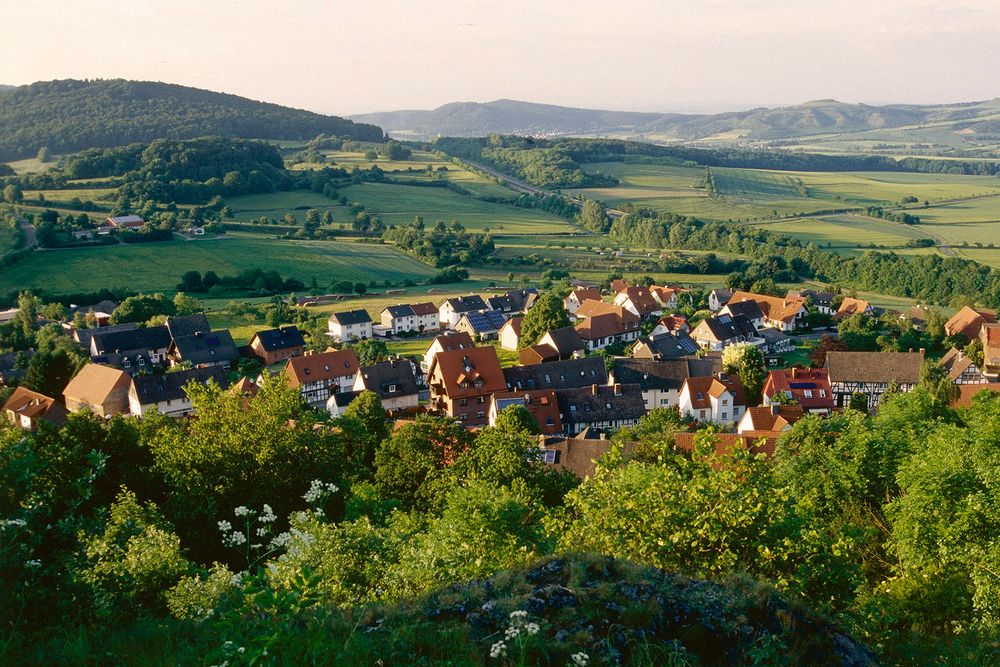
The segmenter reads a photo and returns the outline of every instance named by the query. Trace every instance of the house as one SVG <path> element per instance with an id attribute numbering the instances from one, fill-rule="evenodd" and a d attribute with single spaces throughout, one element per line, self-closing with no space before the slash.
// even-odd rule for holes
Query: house
<path id="1" fill-rule="evenodd" d="M 979 336 L 981 327 L 986 324 L 995 324 L 997 320 L 997 311 L 981 308 L 976 308 L 965 306 L 949 319 L 944 326 L 946 336 L 955 336 L 960 335 L 970 342 Z"/>
<path id="2" fill-rule="evenodd" d="M 519 364 L 527 366 L 560 360 L 560 357 L 557 350 L 550 345 L 540 343 L 519 350 Z"/>
<path id="3" fill-rule="evenodd" d="M 164 323 L 172 339 L 174 339 L 191 336 L 197 333 L 203 333 L 212 331 L 207 318 L 204 314 L 193 314 L 193 315 L 177 317 L 173 316 L 168 316 Z"/>
<path id="4" fill-rule="evenodd" d="M 792 339 L 780 330 L 774 328 L 766 327 L 759 330 L 757 334 L 764 342 L 762 348 L 766 355 L 778 355 L 793 350 Z"/>
<path id="5" fill-rule="evenodd" d="M 685 380 L 680 393 L 678 406 L 682 414 L 703 422 L 714 422 L 719 423 L 738 422 L 746 408 L 746 402 L 742 385 L 738 377 L 721 373 L 710 376 L 690 377 Z"/>
<path id="6" fill-rule="evenodd" d="M 103 334 L 120 332 L 125 331 L 135 331 L 138 327 L 138 323 L 122 323 L 122 324 L 102 326 L 93 328 L 74 328 L 72 332 L 72 338 L 76 342 L 85 350 L 90 350 L 93 335 L 99 333 Z"/>
<path id="7" fill-rule="evenodd" d="M 732 316 L 720 313 L 716 316 L 708 317 L 698 324 L 691 332 L 690 336 L 701 348 L 712 351 L 720 351 L 733 344 L 747 342 L 762 348 L 765 341 L 758 335 L 756 327 L 745 315 Z"/>
<path id="8" fill-rule="evenodd" d="M 453 327 L 454 332 L 467 333 L 476 340 L 489 340 L 497 337 L 500 329 L 507 321 L 505 313 L 493 310 L 465 312 Z"/>
<path id="9" fill-rule="evenodd" d="M 677 359 L 697 354 L 701 349 L 687 332 L 675 331 L 675 332 L 652 335 L 644 339 L 639 340 L 631 349 L 630 354 L 634 359 Z"/>
<path id="10" fill-rule="evenodd" d="M 466 426 L 487 425 L 490 395 L 508 388 L 494 346 L 476 348 L 441 351 L 434 356 L 427 376 L 430 389 L 430 403 L 433 410 L 456 419 Z"/>
<path id="11" fill-rule="evenodd" d="M 985 374 L 975 365 L 974 361 L 957 348 L 952 348 L 941 358 L 940 362 L 947 371 L 952 382 L 957 385 L 974 384 L 983 384 L 989 381 Z"/>
<path id="12" fill-rule="evenodd" d="M 338 392 L 331 395 L 326 402 L 326 408 L 333 417 L 337 418 L 342 417 L 348 407 L 362 392 L 353 390 L 349 391 Z"/>
<path id="13" fill-rule="evenodd" d="M 489 309 L 486 303 L 481 296 L 475 295 L 470 295 L 447 299 L 439 305 L 438 310 L 440 325 L 442 328 L 453 329 L 464 314 L 472 312 L 484 311 Z"/>
<path id="14" fill-rule="evenodd" d="M 556 396 L 564 433 L 571 436 L 587 429 L 617 429 L 636 425 L 647 413 L 640 386 L 616 384 L 612 386 L 593 384 L 595 385 L 556 390 Z"/>
<path id="15" fill-rule="evenodd" d="M 124 215 L 122 216 L 115 216 L 106 218 L 103 224 L 105 226 L 118 231 L 130 231 L 132 232 L 140 230 L 145 224 L 145 220 L 140 216 L 136 215 Z"/>
<path id="16" fill-rule="evenodd" d="M 506 388 L 512 391 L 547 389 L 566 389 L 590 386 L 594 384 L 607 384 L 608 376 L 603 359 L 596 357 L 586 357 L 584 358 L 551 362 L 529 366 L 516 366 L 503 369 Z"/>
<path id="17" fill-rule="evenodd" d="M 687 318 L 681 315 L 667 315 L 659 320 L 650 333 L 651 336 L 673 333 L 678 331 L 686 333 L 690 331 L 690 327 Z"/>
<path id="18" fill-rule="evenodd" d="M 963 408 L 971 408 L 973 400 L 975 396 L 983 392 L 1000 393 L 1000 382 L 990 382 L 992 383 L 982 384 L 958 385 L 959 395 L 952 403 L 952 407 Z"/>
<path id="19" fill-rule="evenodd" d="M 380 325 L 389 330 L 392 334 L 436 332 L 440 330 L 440 321 L 437 307 L 428 302 L 413 304 L 400 304 L 383 309 L 380 314 Z"/>
<path id="20" fill-rule="evenodd" d="M 339 343 L 372 338 L 373 328 L 371 319 L 367 311 L 363 309 L 355 310 L 331 314 L 328 320 L 328 331 L 334 341 Z"/>
<path id="21" fill-rule="evenodd" d="M 93 361 L 124 370 L 131 374 L 152 371 L 152 367 L 165 362 L 170 348 L 171 338 L 168 328 L 164 325 L 105 333 L 98 330 L 91 335 L 90 355 Z"/>
<path id="22" fill-rule="evenodd" d="M 836 406 L 827 368 L 813 369 L 791 368 L 793 369 L 773 370 L 769 371 L 763 389 L 763 405 L 768 406 L 777 402 L 775 397 L 781 394 L 810 413 L 827 414 Z"/>
<path id="23" fill-rule="evenodd" d="M 421 364 L 421 369 L 425 374 L 429 371 L 431 363 L 435 355 L 439 352 L 460 349 L 468 349 L 476 347 L 475 343 L 469 333 L 459 332 L 449 333 L 436 336 L 424 354 Z"/>
<path id="24" fill-rule="evenodd" d="M 686 378 L 713 375 L 722 370 L 720 357 L 708 357 L 703 359 L 689 358 L 658 360 L 650 359 L 616 358 L 609 379 L 610 384 L 634 384 L 640 386 L 647 412 L 657 408 L 676 407 L 679 403 L 680 391 Z"/>
<path id="25" fill-rule="evenodd" d="M 584 288 L 575 289 L 563 300 L 564 306 L 571 317 L 575 316 L 578 309 L 583 302 L 590 300 L 600 302 L 601 300 L 601 293 L 599 287 L 588 287 Z"/>
<path id="26" fill-rule="evenodd" d="M 663 286 L 649 286 L 649 292 L 664 311 L 672 311 L 677 305 L 677 296 L 680 289 Z"/>
<path id="27" fill-rule="evenodd" d="M 639 317 L 624 307 L 598 300 L 586 300 L 577 309 L 575 315 L 578 321 L 579 320 L 598 315 L 610 314 L 614 314 L 623 319 L 627 319 L 639 321 Z"/>
<path id="28" fill-rule="evenodd" d="M 906 313 L 902 313 L 898 316 L 901 321 L 909 323 L 915 330 L 922 331 L 926 326 L 930 310 L 928 306 L 919 304 L 914 306 Z"/>
<path id="29" fill-rule="evenodd" d="M 709 307 L 712 312 L 717 312 L 725 306 L 733 296 L 733 290 L 725 289 L 713 289 L 709 295 L 708 301 Z"/>
<path id="30" fill-rule="evenodd" d="M 764 326 L 769 326 L 784 331 L 794 330 L 807 315 L 804 299 L 798 298 L 776 297 L 743 291 L 735 291 L 727 303 L 727 307 L 743 301 L 752 301 L 756 302 L 764 317 Z"/>
<path id="31" fill-rule="evenodd" d="M 109 300 L 102 300 L 95 304 L 82 307 L 70 306 L 70 315 L 75 316 L 79 312 L 84 318 L 92 317 L 95 324 L 99 327 L 107 326 L 114 311 L 119 306 L 116 302 Z"/>
<path id="32" fill-rule="evenodd" d="M 647 287 L 630 286 L 617 294 L 613 302 L 617 306 L 621 306 L 641 319 L 662 315 L 663 305 L 658 302 Z"/>
<path id="33" fill-rule="evenodd" d="M 627 282 L 623 279 L 613 279 L 610 284 L 610 291 L 616 294 L 624 290 L 629 286 Z"/>
<path id="34" fill-rule="evenodd" d="M 837 293 L 826 291 L 807 290 L 797 291 L 791 290 L 786 294 L 786 299 L 803 299 L 810 303 L 819 313 L 832 316 L 836 312 L 835 303 L 838 297 Z"/>
<path id="35" fill-rule="evenodd" d="M 870 316 L 874 314 L 874 310 L 868 301 L 851 297 L 844 297 L 839 307 L 833 316 L 833 320 L 840 320 L 856 314 L 860 314 L 866 316 Z"/>
<path id="36" fill-rule="evenodd" d="M 213 382 L 223 390 L 229 386 L 226 368 L 217 366 L 171 372 L 161 375 L 149 375 L 133 377 L 128 394 L 128 400 L 131 413 L 136 416 L 144 416 L 154 408 L 161 414 L 173 417 L 185 417 L 193 414 L 193 407 L 186 390 L 189 383 L 194 382 L 201 384 Z"/>
<path id="37" fill-rule="evenodd" d="M 498 333 L 498 336 L 501 349 L 515 351 L 519 349 L 519 345 L 521 332 L 521 325 L 523 321 L 523 317 L 515 317 L 506 321 L 501 327 Z"/>
<path id="38" fill-rule="evenodd" d="M 193 334 L 174 338 L 168 351 L 168 357 L 172 366 L 177 364 L 188 363 L 197 368 L 220 366 L 228 368 L 231 364 L 239 359 L 239 352 L 230 332 L 226 330 L 218 331 L 198 331 Z"/>
<path id="39" fill-rule="evenodd" d="M 986 323 L 980 329 L 979 338 L 983 351 L 984 360 L 983 367 L 983 373 L 990 378 L 997 378 L 1000 374 L 1000 324 Z"/>
<path id="40" fill-rule="evenodd" d="M 289 359 L 283 370 L 289 386 L 298 389 L 306 402 L 312 407 L 319 409 L 326 405 L 327 400 L 332 394 L 353 389 L 359 370 L 359 362 L 354 351 L 350 349 L 340 350 L 332 350 L 315 354 L 307 354 Z"/>
<path id="41" fill-rule="evenodd" d="M 231 385 L 229 391 L 232 393 L 241 395 L 248 398 L 255 397 L 261 388 L 258 384 L 248 377 L 244 376 Z"/>
<path id="42" fill-rule="evenodd" d="M 505 318 L 509 318 L 521 312 L 523 302 L 519 299 L 514 298 L 509 294 L 490 296 L 485 299 L 488 310 L 502 313 Z"/>
<path id="43" fill-rule="evenodd" d="M 383 408 L 387 411 L 396 411 L 419 406 L 419 394 L 415 374 L 414 364 L 410 360 L 393 359 L 360 368 L 352 388 L 354 392 L 371 391 L 381 398 Z"/>
<path id="44" fill-rule="evenodd" d="M 867 396 L 869 410 L 876 409 L 883 395 L 890 385 L 896 384 L 901 392 L 909 392 L 919 383 L 920 371 L 924 358 L 924 351 L 915 352 L 855 352 L 833 351 L 827 353 L 826 366 L 836 407 L 848 407 L 852 395 L 857 393 Z"/>
<path id="45" fill-rule="evenodd" d="M 3 406 L 3 412 L 11 423 L 24 430 L 33 431 L 37 430 L 39 423 L 43 421 L 58 427 L 65 424 L 68 414 L 64 406 L 55 399 L 30 390 L 24 387 L 17 387 Z"/>
<path id="46" fill-rule="evenodd" d="M 759 330 L 765 327 L 765 317 L 757 301 L 748 300 L 739 302 L 731 301 L 724 306 L 716 315 L 720 317 L 728 314 L 730 317 L 743 316 L 750 320 L 754 327 Z"/>
<path id="47" fill-rule="evenodd" d="M 560 417 L 555 390 L 537 390 L 530 391 L 496 392 L 491 398 L 488 418 L 490 426 L 494 426 L 498 415 L 505 409 L 514 405 L 523 406 L 536 421 L 543 435 L 556 435 L 562 433 L 563 427 Z"/>
<path id="48" fill-rule="evenodd" d="M 596 430 L 585 429 L 573 437 L 553 438 L 546 438 L 540 445 L 542 452 L 542 459 L 547 466 L 555 470 L 571 472 L 582 480 L 594 477 L 596 470 L 596 461 L 609 452 L 611 448 L 611 442 L 605 438 L 603 433 L 599 434 Z"/>
<path id="49" fill-rule="evenodd" d="M 284 360 L 300 356 L 304 353 L 305 342 L 301 332 L 297 326 L 291 325 L 272 329 L 255 332 L 249 341 L 248 346 L 252 353 L 260 359 L 266 367 Z"/>
<path id="50" fill-rule="evenodd" d="M 127 373 L 119 369 L 93 363 L 89 363 L 80 370 L 63 391 L 64 403 L 69 412 L 88 410 L 103 418 L 129 413 L 129 392 L 132 380 Z"/>
<path id="51" fill-rule="evenodd" d="M 792 425 L 805 415 L 803 408 L 797 405 L 783 405 L 774 404 L 767 406 L 747 408 L 737 426 L 737 433 L 742 434 L 750 432 L 761 433 L 780 433 L 791 429 Z"/>
<path id="52" fill-rule="evenodd" d="M 585 345 L 588 351 L 595 351 L 615 344 L 628 343 L 638 339 L 640 332 L 640 323 L 638 317 L 626 310 L 623 315 L 613 313 L 596 314 L 577 321 L 575 328 L 578 335 Z"/>
<path id="53" fill-rule="evenodd" d="M 571 325 L 546 332 L 539 340 L 539 345 L 547 345 L 555 352 L 558 359 L 570 359 L 584 356 L 587 348 L 586 344 L 580 336 L 576 328 Z"/>

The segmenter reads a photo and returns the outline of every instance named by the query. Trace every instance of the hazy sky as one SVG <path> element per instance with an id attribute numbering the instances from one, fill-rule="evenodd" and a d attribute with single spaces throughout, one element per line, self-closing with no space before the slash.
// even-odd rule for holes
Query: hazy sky
<path id="1" fill-rule="evenodd" d="M 853 102 L 942 102 L 1000 98 L 1000 0 L 745 0 L 573 1 L 322 0 L 0 0 L 0 22 L 5 28 L 0 47 L 0 83 L 19 84 L 58 78 L 129 78 L 181 83 L 324 112 L 344 114 L 403 108 L 431 108 L 447 102 L 506 98 L 597 108 L 670 111 L 719 110 L 832 98 Z"/>

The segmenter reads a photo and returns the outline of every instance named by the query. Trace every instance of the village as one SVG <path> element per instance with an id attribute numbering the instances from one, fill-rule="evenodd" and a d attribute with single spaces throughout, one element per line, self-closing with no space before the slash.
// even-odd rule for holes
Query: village
<path id="1" fill-rule="evenodd" d="M 529 346 L 521 337 L 523 320 L 542 296 L 533 287 L 484 296 L 472 294 L 435 303 L 402 303 L 384 308 L 374 320 L 364 308 L 331 313 L 328 322 L 329 347 L 321 353 L 308 350 L 302 332 L 292 324 L 256 332 L 245 346 L 238 346 L 228 330 L 212 330 L 205 314 L 168 317 L 162 325 L 110 324 L 113 301 L 86 308 L 93 329 L 61 323 L 91 358 L 58 396 L 47 396 L 18 386 L 2 408 L 10 422 L 33 431 L 41 420 L 62 425 L 68 413 L 88 410 L 101 417 L 158 413 L 178 418 L 196 417 L 185 388 L 191 383 L 208 383 L 252 397 L 269 375 L 299 390 L 305 403 L 331 418 L 340 417 L 363 391 L 376 393 L 390 419 L 402 423 L 423 414 L 451 417 L 469 430 L 492 426 L 505 408 L 522 405 L 538 424 L 545 461 L 588 477 L 616 431 L 635 426 L 654 409 L 674 409 L 694 429 L 714 424 L 720 449 L 743 446 L 771 454 L 778 437 L 806 414 L 825 415 L 851 407 L 874 413 L 886 391 L 910 392 L 920 381 L 926 351 L 876 352 L 828 351 L 821 367 L 783 366 L 783 357 L 806 328 L 809 312 L 826 314 L 833 323 L 850 316 L 873 317 L 875 309 L 864 300 L 827 292 L 789 292 L 784 298 L 737 290 L 714 289 L 707 297 L 712 314 L 691 328 L 686 317 L 675 313 L 682 287 L 631 285 L 616 279 L 604 293 L 598 285 L 576 281 L 561 303 L 570 325 L 545 331 Z M 964 307 L 945 323 L 946 335 L 980 343 L 984 354 L 981 365 L 955 347 L 940 360 L 955 388 L 955 403 L 967 405 L 979 390 L 1000 391 L 1000 328 L 994 311 Z M 391 356 L 363 366 L 352 346 L 362 341 L 421 336 L 429 342 L 421 357 Z M 759 350 L 764 383 L 756 391 L 745 386 L 739 373 L 724 370 L 723 354 L 734 346 Z M 264 370 L 254 376 L 238 376 L 240 359 L 256 359 Z M 0 366 L 3 382 L 16 385 L 18 373 L 8 361 Z M 497 350 L 517 353 L 517 364 L 502 366 Z M 693 447 L 691 438 L 678 437 L 677 447 Z"/>

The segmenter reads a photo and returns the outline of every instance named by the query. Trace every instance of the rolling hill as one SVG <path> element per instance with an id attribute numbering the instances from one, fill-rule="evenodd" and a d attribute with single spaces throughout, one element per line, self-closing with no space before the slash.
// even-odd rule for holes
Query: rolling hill
<path id="1" fill-rule="evenodd" d="M 818 135 L 854 133 L 931 124 L 956 132 L 995 132 L 1000 118 L 1000 100 L 942 105 L 883 105 L 848 104 L 832 100 L 818 100 L 795 106 L 751 109 L 746 111 L 709 114 L 644 113 L 583 109 L 506 100 L 483 103 L 451 103 L 430 111 L 399 111 L 352 116 L 354 120 L 376 124 L 398 137 L 424 139 L 439 136 L 480 136 L 492 132 L 541 136 L 612 136 L 626 138 L 695 141 L 723 138 L 735 141 L 770 141 Z"/>
<path id="2" fill-rule="evenodd" d="M 187 139 L 209 135 L 232 137 L 301 140 L 324 134 L 349 137 L 356 140 L 382 141 L 383 133 L 379 127 L 232 95 L 166 83 L 115 79 L 111 80 L 64 80 L 40 82 L 7 90 L 0 97 L 0 161 L 34 156 L 40 147 L 46 146 L 55 154 L 97 147 L 109 147 L 161 139 Z"/>

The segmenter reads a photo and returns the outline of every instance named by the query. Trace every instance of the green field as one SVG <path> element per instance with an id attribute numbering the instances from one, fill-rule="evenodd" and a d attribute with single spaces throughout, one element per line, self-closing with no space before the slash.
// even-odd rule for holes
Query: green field
<path id="1" fill-rule="evenodd" d="M 42 289 L 50 293 L 65 293 L 121 287 L 137 290 L 173 290 L 184 272 L 213 270 L 220 275 L 232 275 L 249 268 L 274 269 L 284 277 L 297 278 L 309 285 L 314 277 L 321 289 L 336 280 L 399 282 L 406 278 L 424 278 L 434 273 L 432 268 L 388 246 L 338 241 L 296 241 L 265 238 L 254 235 L 231 233 L 222 238 L 193 241 L 184 241 L 36 252 L 29 258 L 0 272 L 0 291 L 29 288 Z"/>
<path id="2" fill-rule="evenodd" d="M 831 215 L 812 218 L 801 218 L 763 223 L 757 226 L 779 234 L 783 234 L 807 243 L 814 243 L 825 250 L 831 250 L 848 254 L 862 254 L 871 244 L 901 252 L 911 253 L 924 252 L 934 252 L 934 248 L 905 248 L 906 242 L 912 239 L 930 238 L 925 231 L 921 231 L 921 225 L 911 226 L 861 215 Z"/>
<path id="3" fill-rule="evenodd" d="M 99 202 L 103 196 L 108 195 L 117 191 L 113 188 L 94 188 L 80 187 L 82 188 L 50 190 L 33 190 L 25 191 L 24 196 L 28 199 L 37 199 L 40 194 L 48 201 L 67 201 L 77 198 L 83 201 L 90 201 Z"/>
<path id="4" fill-rule="evenodd" d="M 295 216 L 300 227 L 304 221 L 306 212 L 312 208 L 321 212 L 330 211 L 336 223 L 348 224 L 353 218 L 348 208 L 323 195 L 307 190 L 296 190 L 293 191 L 246 195 L 225 198 L 226 204 L 233 210 L 233 216 L 237 221 L 246 222 L 265 216 L 269 218 L 278 219 L 289 213 Z"/>

